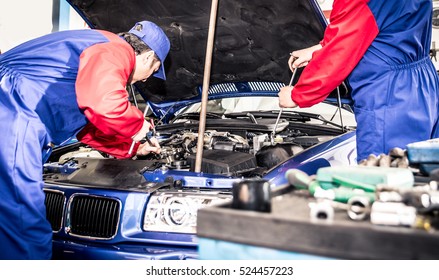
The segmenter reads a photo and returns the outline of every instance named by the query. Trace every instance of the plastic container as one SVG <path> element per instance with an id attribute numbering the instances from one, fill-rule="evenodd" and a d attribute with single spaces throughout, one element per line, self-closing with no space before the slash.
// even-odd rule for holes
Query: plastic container
<path id="1" fill-rule="evenodd" d="M 333 167 L 328 167 L 320 168 L 317 172 L 317 180 L 323 189 L 329 189 L 340 185 L 355 188 L 359 188 L 369 192 L 375 189 L 376 185 L 381 184 L 401 188 L 409 188 L 413 187 L 414 181 L 414 177 L 411 169 L 399 168 L 364 166 L 335 166 Z"/>
<path id="2" fill-rule="evenodd" d="M 408 157 L 410 163 L 439 163 L 439 137 L 434 139 L 412 143 L 407 145 L 407 149 Z"/>

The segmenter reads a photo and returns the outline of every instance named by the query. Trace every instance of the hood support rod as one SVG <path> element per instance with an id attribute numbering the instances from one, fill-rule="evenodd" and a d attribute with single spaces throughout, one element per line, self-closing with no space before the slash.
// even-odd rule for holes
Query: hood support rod
<path id="1" fill-rule="evenodd" d="M 204 72 L 202 91 L 201 109 L 200 116 L 198 135 L 197 147 L 195 167 L 194 172 L 201 172 L 201 165 L 203 153 L 204 141 L 204 136 L 206 121 L 206 116 L 208 96 L 208 92 L 210 81 L 212 58 L 213 51 L 215 30 L 217 17 L 218 4 L 218 0 L 212 0 L 212 3 L 210 16 L 208 36 L 206 52 Z"/>

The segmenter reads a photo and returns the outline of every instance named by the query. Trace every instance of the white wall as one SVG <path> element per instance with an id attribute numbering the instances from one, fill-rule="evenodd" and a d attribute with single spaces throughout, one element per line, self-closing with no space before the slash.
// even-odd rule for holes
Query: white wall
<path id="1" fill-rule="evenodd" d="M 328 10 L 332 10 L 332 8 L 333 0 L 317 0 L 317 2 L 318 2 L 320 6 L 323 11 Z"/>
<path id="2" fill-rule="evenodd" d="M 0 0 L 0 50 L 4 52 L 19 44 L 29 40 L 52 32 L 52 0 Z M 70 9 L 69 24 L 68 29 L 77 29 L 86 28 L 84 21 L 79 17 L 73 9 Z"/>
<path id="3" fill-rule="evenodd" d="M 3 52 L 25 41 L 51 32 L 52 26 L 52 0 L 16 0 L 12 1 L 8 0 L 0 0 L 0 50 Z"/>

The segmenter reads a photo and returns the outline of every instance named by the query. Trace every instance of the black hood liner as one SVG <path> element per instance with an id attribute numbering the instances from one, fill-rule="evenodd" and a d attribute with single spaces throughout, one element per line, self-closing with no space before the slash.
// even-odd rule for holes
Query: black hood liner
<path id="1" fill-rule="evenodd" d="M 313 0 L 242 0 L 219 0 L 215 40 L 210 83 L 249 81 L 276 81 L 288 84 L 291 76 L 287 63 L 291 51 L 311 46 L 317 44 L 323 37 L 325 22 L 321 12 Z M 136 83 L 137 88 L 151 101 L 179 100 L 192 97 L 197 94 L 196 87 L 202 85 L 211 5 L 211 1 L 204 0 L 68 0 L 92 28 L 103 29 L 117 33 L 128 31 L 137 21 L 150 20 L 161 26 L 171 41 L 171 50 L 165 62 L 167 81 L 154 78 L 150 78 L 147 83 Z"/>

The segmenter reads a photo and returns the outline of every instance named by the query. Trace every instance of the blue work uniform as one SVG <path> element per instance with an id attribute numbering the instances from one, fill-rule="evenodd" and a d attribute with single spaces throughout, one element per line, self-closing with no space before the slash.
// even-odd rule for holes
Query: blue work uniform
<path id="1" fill-rule="evenodd" d="M 308 107 L 322 101 L 346 78 L 351 88 L 357 125 L 356 135 L 357 141 L 357 160 L 360 161 L 372 154 L 388 153 L 394 147 L 404 148 L 410 143 L 439 137 L 438 124 L 439 81 L 435 68 L 429 57 L 432 28 L 432 0 L 334 0 L 330 20 L 321 43 L 322 48 L 314 53 L 312 59 L 304 70 L 298 82 L 292 90 L 292 100 L 301 107 Z"/>
<path id="2" fill-rule="evenodd" d="M 81 130 L 83 136 L 94 133 L 113 136 L 114 146 L 118 146 L 117 139 L 125 143 L 125 155 L 132 141 L 131 137 L 143 126 L 143 113 L 130 105 L 125 87 L 135 65 L 135 53 L 129 44 L 115 34 L 109 32 L 93 30 L 78 30 L 53 33 L 24 43 L 0 55 L 0 131 L 3 135 L 0 145 L 0 242 L 1 246 L 0 259 L 51 259 L 52 230 L 50 224 L 46 219 L 42 175 L 43 164 L 50 148 L 50 143 L 59 145 L 73 136 Z M 89 129 L 84 131 L 86 124 Z M 110 93 L 112 97 L 106 98 Z"/>

